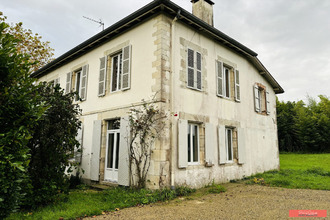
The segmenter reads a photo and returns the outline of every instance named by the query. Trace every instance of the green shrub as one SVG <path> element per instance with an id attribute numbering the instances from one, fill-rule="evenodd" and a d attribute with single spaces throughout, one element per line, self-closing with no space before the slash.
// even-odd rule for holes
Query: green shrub
<path id="1" fill-rule="evenodd" d="M 40 205 L 44 205 L 54 201 L 58 198 L 58 193 L 67 193 L 69 189 L 70 183 L 69 178 L 63 174 L 66 171 L 71 174 L 72 169 L 69 168 L 73 165 L 68 160 L 73 157 L 73 153 L 75 149 L 80 147 L 76 137 L 81 124 L 78 118 L 81 111 L 78 105 L 72 104 L 75 94 L 69 94 L 65 95 L 63 90 L 58 85 L 54 87 L 50 84 L 42 83 L 38 89 L 38 93 L 42 96 L 40 102 L 46 103 L 49 107 L 34 130 L 33 138 L 29 141 L 28 146 L 30 150 L 31 160 L 28 168 L 28 172 L 32 187 L 28 194 L 25 204 L 28 207 L 36 207 Z"/>
<path id="2" fill-rule="evenodd" d="M 184 186 L 179 186 L 175 188 L 175 189 L 176 196 L 186 196 L 192 193 L 196 192 L 196 189 L 191 188 Z"/>
<path id="3" fill-rule="evenodd" d="M 0 22 L 0 114 L 0 219 L 2 219 L 10 213 L 18 209 L 25 195 L 25 190 L 29 188 L 27 170 L 30 160 L 30 152 L 27 143 L 32 137 L 34 130 L 41 116 L 47 107 L 42 103 L 39 102 L 40 95 L 36 91 L 37 86 L 33 86 L 34 80 L 29 77 L 29 73 L 30 67 L 28 55 L 19 55 L 15 47 L 18 41 L 14 36 L 5 33 L 9 26 L 4 22 Z"/>

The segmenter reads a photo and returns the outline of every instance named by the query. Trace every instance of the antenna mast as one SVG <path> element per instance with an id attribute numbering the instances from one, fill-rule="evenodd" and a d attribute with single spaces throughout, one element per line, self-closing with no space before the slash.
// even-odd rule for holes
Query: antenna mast
<path id="1" fill-rule="evenodd" d="M 98 20 L 100 21 L 97 21 L 91 18 L 89 18 L 85 16 L 82 17 L 89 20 L 90 20 L 99 24 L 100 24 L 101 27 L 102 25 L 102 30 L 104 30 L 104 21 L 103 23 L 101 19 Z"/>

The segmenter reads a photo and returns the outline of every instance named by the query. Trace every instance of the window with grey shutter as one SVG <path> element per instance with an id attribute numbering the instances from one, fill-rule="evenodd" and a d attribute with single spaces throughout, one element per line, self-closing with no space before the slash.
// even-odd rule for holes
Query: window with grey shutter
<path id="1" fill-rule="evenodd" d="M 188 87 L 194 88 L 194 51 L 190 49 L 188 49 Z"/>
<path id="2" fill-rule="evenodd" d="M 71 92 L 71 86 L 72 82 L 71 84 L 72 77 L 72 73 L 70 72 L 66 74 L 66 88 L 65 86 L 66 90 L 65 88 L 65 94 L 67 94 Z"/>
<path id="3" fill-rule="evenodd" d="M 255 84 L 253 88 L 254 88 L 254 96 L 255 106 L 255 110 L 256 112 L 260 112 L 261 106 L 260 97 L 261 99 L 260 94 L 259 88 L 257 84 Z"/>
<path id="4" fill-rule="evenodd" d="M 118 176 L 118 184 L 120 185 L 129 186 L 130 182 L 130 175 L 129 158 L 130 138 L 130 125 L 129 118 L 130 117 L 126 116 L 121 118 L 120 123 L 120 140 L 119 155 Z"/>
<path id="5" fill-rule="evenodd" d="M 80 129 L 78 130 L 77 134 L 76 139 L 79 143 L 80 144 L 79 148 L 75 147 L 74 150 L 74 161 L 78 163 L 81 163 L 82 157 L 83 141 L 83 124 L 82 124 Z"/>
<path id="6" fill-rule="evenodd" d="M 95 181 L 99 181 L 99 171 L 100 153 L 101 145 L 102 125 L 102 121 L 100 120 L 95 120 L 93 123 L 92 144 L 91 149 L 90 172 L 90 176 L 91 180 Z"/>
<path id="7" fill-rule="evenodd" d="M 197 89 L 201 90 L 202 88 L 202 78 L 201 74 L 202 74 L 201 70 L 202 72 L 201 67 L 201 54 L 197 52 L 196 53 L 196 64 L 197 70 L 196 68 L 197 72 L 196 70 L 197 74 L 197 79 L 196 86 L 197 84 Z"/>
<path id="8" fill-rule="evenodd" d="M 269 93 L 267 90 L 265 96 L 266 94 L 266 110 L 268 116 L 270 113 L 270 106 Z"/>
<path id="9" fill-rule="evenodd" d="M 89 65 L 87 64 L 82 67 L 82 71 L 80 80 L 81 84 L 80 82 L 80 87 L 79 96 L 82 101 L 86 100 L 87 92 L 87 87 L 88 73 L 88 69 Z"/>
<path id="10" fill-rule="evenodd" d="M 240 83 L 239 76 L 239 72 L 237 69 L 235 72 L 235 101 L 239 101 L 238 102 L 240 101 Z"/>
<path id="11" fill-rule="evenodd" d="M 124 47 L 122 52 L 123 54 L 122 66 L 122 70 L 121 89 L 124 90 L 130 89 L 130 76 L 131 54 L 131 45 Z"/>
<path id="12" fill-rule="evenodd" d="M 188 165 L 188 137 L 188 121 L 186 120 L 180 119 L 178 122 L 178 163 L 178 167 L 181 168 L 186 168 Z"/>
<path id="13" fill-rule="evenodd" d="M 208 166 L 212 166 L 214 163 L 214 147 L 216 142 L 215 138 L 216 130 L 213 124 L 207 123 L 205 125 L 205 165 Z"/>
<path id="14" fill-rule="evenodd" d="M 226 129 L 224 125 L 219 125 L 218 130 L 218 136 L 219 158 L 219 164 L 225 164 L 226 162 L 227 155 L 226 146 Z"/>
<path id="15" fill-rule="evenodd" d="M 54 87 L 58 84 L 60 84 L 60 78 L 56 78 L 55 80 L 54 78 Z"/>
<path id="16" fill-rule="evenodd" d="M 223 69 L 223 63 L 219 61 L 216 61 L 217 79 L 217 95 L 221 97 L 223 97 Z"/>
<path id="17" fill-rule="evenodd" d="M 106 70 L 107 56 L 100 58 L 100 68 L 99 79 L 98 96 L 103 96 L 105 95 L 106 83 Z"/>

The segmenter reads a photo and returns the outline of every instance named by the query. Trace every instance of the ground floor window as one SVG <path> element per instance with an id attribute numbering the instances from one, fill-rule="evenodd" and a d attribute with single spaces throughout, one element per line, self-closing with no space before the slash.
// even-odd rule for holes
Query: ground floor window
<path id="1" fill-rule="evenodd" d="M 107 124 L 107 143 L 106 148 L 105 169 L 105 180 L 111 181 L 115 182 L 118 181 L 118 168 L 119 162 L 120 132 L 120 124 L 119 120 L 109 120 Z"/>
<path id="2" fill-rule="evenodd" d="M 187 137 L 188 139 L 188 164 L 194 164 L 199 163 L 199 126 L 196 124 L 190 124 L 189 122 L 188 127 Z"/>
<path id="3" fill-rule="evenodd" d="M 227 162 L 232 162 L 233 160 L 233 129 L 231 128 L 226 128 L 226 157 Z"/>

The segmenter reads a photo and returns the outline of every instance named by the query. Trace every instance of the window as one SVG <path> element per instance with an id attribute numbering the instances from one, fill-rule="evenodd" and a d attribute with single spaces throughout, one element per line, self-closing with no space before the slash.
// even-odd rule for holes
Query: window
<path id="1" fill-rule="evenodd" d="M 75 78 L 75 85 L 74 89 L 76 93 L 77 92 L 75 99 L 75 101 L 78 101 L 79 99 L 79 94 L 81 82 L 80 80 L 81 78 L 81 70 L 80 70 L 76 72 L 74 72 Z"/>
<path id="2" fill-rule="evenodd" d="M 108 181 L 117 182 L 118 182 L 118 174 L 119 162 L 120 140 L 120 120 L 117 119 L 108 121 L 107 126 L 107 133 L 106 152 L 105 161 L 104 180 Z"/>
<path id="3" fill-rule="evenodd" d="M 225 126 L 227 125 L 219 125 L 218 128 L 218 133 L 219 141 L 218 139 L 219 153 L 219 164 L 233 164 L 231 163 L 243 164 L 246 162 L 245 139 L 245 129 L 238 127 L 234 127 L 231 125 Z"/>
<path id="4" fill-rule="evenodd" d="M 202 68 L 201 70 L 202 65 L 201 63 L 202 59 L 201 54 L 198 52 L 193 51 L 195 50 L 189 49 L 188 48 L 187 59 L 188 64 L 187 75 L 187 87 L 190 88 L 200 90 L 202 89 Z"/>
<path id="5" fill-rule="evenodd" d="M 99 81 L 98 96 L 104 96 L 108 87 L 112 93 L 117 91 L 130 89 L 130 75 L 131 69 L 130 65 L 131 61 L 131 47 L 130 45 L 123 48 L 119 51 L 113 55 L 111 55 L 100 58 L 100 66 Z M 107 77 L 110 78 L 109 82 L 110 86 L 107 85 Z M 106 75 L 108 71 L 109 75 Z M 107 70 L 110 69 L 110 71 Z"/>
<path id="6" fill-rule="evenodd" d="M 226 161 L 228 162 L 232 162 L 233 160 L 233 129 L 229 128 L 226 128 L 226 134 L 225 132 L 226 138 Z"/>
<path id="7" fill-rule="evenodd" d="M 224 74 L 224 97 L 229 98 L 230 98 L 230 72 L 229 68 L 225 67 L 223 68 Z"/>
<path id="8" fill-rule="evenodd" d="M 67 95 L 69 93 L 72 91 L 77 92 L 77 96 L 75 97 L 75 101 L 81 100 L 82 101 L 86 100 L 87 90 L 87 83 L 88 69 L 88 65 L 84 65 L 81 69 L 78 69 L 72 72 L 68 73 L 67 72 L 66 81 L 66 85 L 65 90 Z"/>
<path id="9" fill-rule="evenodd" d="M 266 87 L 258 83 L 257 82 L 254 86 L 254 94 L 255 106 L 255 110 L 256 112 L 261 114 L 265 114 L 269 115 L 270 113 L 270 106 L 269 97 L 269 93 L 270 92 L 266 91 Z"/>
<path id="10" fill-rule="evenodd" d="M 195 124 L 188 124 L 187 139 L 188 137 L 188 149 L 187 147 L 188 153 L 188 164 L 194 164 L 199 163 L 199 126 Z"/>
<path id="11" fill-rule="evenodd" d="M 121 90 L 122 68 L 122 53 L 121 53 L 113 57 L 112 58 L 112 75 L 111 80 L 112 78 L 111 87 L 111 91 L 113 92 Z"/>
<path id="12" fill-rule="evenodd" d="M 216 68 L 217 74 L 217 95 L 221 97 L 224 97 L 230 99 L 234 99 L 234 100 L 239 102 L 240 100 L 240 92 L 239 75 L 239 71 L 229 66 L 225 65 L 222 62 L 218 61 L 216 62 L 217 66 Z"/>

